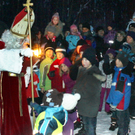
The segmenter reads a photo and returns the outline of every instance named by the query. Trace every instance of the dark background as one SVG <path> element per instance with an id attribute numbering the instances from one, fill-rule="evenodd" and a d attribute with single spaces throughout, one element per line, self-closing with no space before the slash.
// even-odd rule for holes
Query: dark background
<path id="1" fill-rule="evenodd" d="M 60 17 L 61 21 L 65 23 L 67 27 L 74 23 L 78 25 L 79 23 L 88 22 L 94 27 L 101 25 L 105 27 L 105 29 L 107 25 L 113 21 L 119 29 L 125 30 L 127 24 L 132 17 L 133 14 L 135 10 L 135 4 L 134 0 L 31 0 L 31 1 L 34 5 L 32 8 L 34 9 L 35 15 L 35 21 L 34 25 L 38 26 L 42 32 L 43 32 L 46 26 L 50 21 L 52 16 L 55 12 L 59 12 Z M 23 5 L 27 1 L 25 0 L 0 0 L 0 20 L 3 21 L 10 27 L 13 21 L 15 16 L 24 8 Z"/>

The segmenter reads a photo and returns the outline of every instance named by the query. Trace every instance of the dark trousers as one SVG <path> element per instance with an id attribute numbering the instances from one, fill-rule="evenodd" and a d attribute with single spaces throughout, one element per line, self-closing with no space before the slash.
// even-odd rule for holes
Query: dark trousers
<path id="1" fill-rule="evenodd" d="M 83 124 L 84 124 L 84 128 L 86 132 L 85 135 L 96 135 L 96 127 L 97 121 L 97 117 L 93 117 L 89 118 L 91 117 L 82 116 Z"/>
<path id="2" fill-rule="evenodd" d="M 116 110 L 116 115 L 118 127 L 118 131 L 117 135 L 125 135 L 129 132 L 128 131 L 130 121 L 129 114 L 129 110 L 128 109 L 123 111 Z"/>

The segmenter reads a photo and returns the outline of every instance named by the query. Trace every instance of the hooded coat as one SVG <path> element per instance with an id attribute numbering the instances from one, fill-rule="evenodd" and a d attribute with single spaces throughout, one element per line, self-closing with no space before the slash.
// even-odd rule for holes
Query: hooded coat
<path id="1" fill-rule="evenodd" d="M 77 106 L 78 111 L 80 115 L 88 117 L 96 117 L 98 113 L 100 101 L 101 82 L 104 81 L 105 81 L 105 76 L 102 75 L 100 70 L 95 66 L 95 65 L 88 69 L 81 67 L 80 66 L 77 78 L 76 83 L 73 89 L 76 92 L 74 93 L 79 93 L 81 96 L 81 98 L 78 103 Z M 99 78 L 96 76 L 100 76 Z"/>

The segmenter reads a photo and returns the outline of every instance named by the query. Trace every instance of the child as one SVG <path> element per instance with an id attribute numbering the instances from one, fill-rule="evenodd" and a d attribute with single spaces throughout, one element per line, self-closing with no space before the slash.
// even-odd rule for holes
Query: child
<path id="1" fill-rule="evenodd" d="M 49 22 L 49 23 L 45 29 L 45 31 L 44 35 L 47 35 L 47 30 L 49 26 L 54 26 L 56 28 L 55 35 L 57 37 L 60 35 L 64 36 L 63 35 L 62 33 L 63 29 L 63 24 L 60 20 L 59 14 L 57 11 L 52 17 L 51 22 Z"/>
<path id="2" fill-rule="evenodd" d="M 60 62 L 59 67 L 59 72 L 61 77 L 62 75 L 62 80 L 64 81 L 66 90 L 65 91 L 66 93 L 70 93 L 71 95 L 73 87 L 75 85 L 75 81 L 72 80 L 69 75 L 69 67 L 71 66 L 71 62 L 67 59 L 69 58 L 64 57 Z M 68 120 L 66 124 L 63 128 L 63 135 L 73 135 L 74 129 L 74 122 L 77 118 L 77 116 L 76 109 L 72 109 L 74 110 L 68 111 Z"/>
<path id="3" fill-rule="evenodd" d="M 75 83 L 76 82 L 72 80 L 69 75 L 69 69 L 71 65 L 71 63 L 68 58 L 64 57 L 60 62 L 59 67 L 59 73 L 62 78 L 63 82 L 64 80 L 66 90 L 64 91 L 67 93 L 72 93 L 72 90 Z"/>
<path id="4" fill-rule="evenodd" d="M 82 117 L 82 118 L 84 125 L 84 129 L 86 130 L 81 130 L 80 129 L 79 134 L 84 134 L 82 133 L 89 135 L 96 135 L 96 130 L 97 116 L 100 102 L 100 98 L 101 82 L 105 81 L 105 76 L 102 75 L 101 72 L 95 65 L 97 62 L 95 52 L 95 51 L 92 47 L 85 50 L 82 57 L 82 62 L 83 68 L 82 65 L 79 69 L 77 78 L 76 83 L 73 89 L 74 89 L 75 93 L 77 92 L 78 93 L 81 95 L 81 98 L 77 105 L 77 108 L 79 113 Z"/>
<path id="5" fill-rule="evenodd" d="M 129 28 L 131 23 L 135 23 L 135 12 L 134 12 L 131 20 L 130 20 L 126 29 L 126 31 L 129 31 Z"/>
<path id="6" fill-rule="evenodd" d="M 63 81 L 61 76 L 59 74 L 59 64 L 62 58 L 63 59 L 64 58 L 66 54 L 66 49 L 62 46 L 60 46 L 56 48 L 56 53 L 57 59 L 51 64 L 50 69 L 48 75 L 48 76 L 51 81 L 51 88 L 55 88 L 56 89 L 60 92 L 65 92 L 65 85 L 64 81 Z"/>
<path id="7" fill-rule="evenodd" d="M 34 129 L 34 135 L 42 135 L 40 134 L 49 135 L 62 135 L 63 127 L 66 124 L 68 116 L 67 110 L 71 110 L 75 107 L 77 103 L 80 98 L 80 94 L 77 94 L 77 93 L 74 95 L 67 93 L 64 94 L 59 92 L 55 89 L 50 89 L 45 93 L 43 98 L 43 102 L 42 106 L 38 105 L 39 104 L 33 103 L 31 101 L 31 107 L 35 107 L 34 108 L 37 114 L 39 114 L 36 120 L 35 126 Z M 72 135 L 70 134 L 65 134 L 68 135 Z"/>
<path id="8" fill-rule="evenodd" d="M 50 44 L 46 44 L 44 52 L 45 54 L 45 59 L 41 62 L 40 67 L 40 84 L 41 92 L 43 93 L 47 90 L 51 89 L 51 81 L 48 77 L 47 75 L 49 71 L 50 67 L 50 65 L 54 62 L 52 61 L 56 60 L 56 57 L 54 53 L 54 49 Z"/>
<path id="9" fill-rule="evenodd" d="M 88 43 L 84 40 L 82 39 L 80 39 L 77 43 L 76 48 L 72 54 L 71 58 L 72 64 L 76 64 L 75 63 L 79 58 L 80 60 L 79 51 L 83 44 L 84 45 Z"/>
<path id="10" fill-rule="evenodd" d="M 82 37 L 79 31 L 78 30 L 77 26 L 74 24 L 73 23 L 70 27 L 70 33 L 71 35 L 75 35 L 80 37 L 81 40 L 82 38 Z"/>
<path id="11" fill-rule="evenodd" d="M 110 105 L 112 111 L 115 111 L 116 119 L 117 119 L 118 129 L 118 135 L 127 135 L 128 133 L 129 121 L 130 123 L 129 114 L 128 107 L 129 107 L 131 92 L 131 82 L 133 79 L 133 77 L 130 77 L 130 75 L 123 72 L 126 68 L 129 62 L 130 56 L 128 51 L 124 49 L 121 51 L 120 51 L 116 58 L 116 62 L 115 63 L 116 65 L 114 69 L 115 71 L 114 76 L 112 82 L 111 90 L 109 95 L 107 101 Z"/>
<path id="12" fill-rule="evenodd" d="M 103 66 L 104 60 L 103 60 L 99 62 L 99 69 L 101 70 L 102 74 L 104 74 L 106 76 L 106 80 L 103 84 L 102 82 L 102 87 L 100 97 L 100 104 L 99 111 L 102 111 L 102 109 L 104 98 L 105 96 L 105 101 L 106 101 L 107 98 L 109 94 L 111 86 L 112 78 L 112 74 L 106 75 L 105 74 L 103 70 Z M 115 50 L 111 49 L 108 49 L 106 53 L 106 55 L 110 56 L 109 57 L 108 61 L 110 62 L 108 63 L 111 63 L 115 57 L 116 53 L 115 54 Z M 107 112 L 107 114 L 110 114 L 110 108 L 109 104 L 105 102 L 105 107 L 105 112 Z"/>

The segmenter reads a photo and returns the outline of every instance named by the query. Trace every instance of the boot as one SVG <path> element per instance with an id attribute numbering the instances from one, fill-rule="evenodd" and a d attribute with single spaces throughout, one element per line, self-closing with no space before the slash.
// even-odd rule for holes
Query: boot
<path id="1" fill-rule="evenodd" d="M 74 130 L 76 130 L 78 128 L 82 128 L 83 124 L 81 121 L 76 121 L 74 124 Z"/>
<path id="2" fill-rule="evenodd" d="M 74 135 L 85 135 L 86 132 L 84 128 L 84 124 L 83 123 L 83 127 L 79 130 L 77 134 Z"/>
<path id="3" fill-rule="evenodd" d="M 116 122 L 112 122 L 110 127 L 109 130 L 114 131 L 118 126 Z"/>
<path id="4" fill-rule="evenodd" d="M 78 128 L 82 128 L 83 127 L 83 123 L 81 117 L 80 117 L 78 118 L 77 119 L 77 120 L 74 124 L 74 130 L 76 130 Z"/>
<path id="5" fill-rule="evenodd" d="M 110 125 L 109 130 L 114 131 L 118 126 L 116 120 L 117 122 L 116 118 L 111 118 L 111 127 Z"/>

